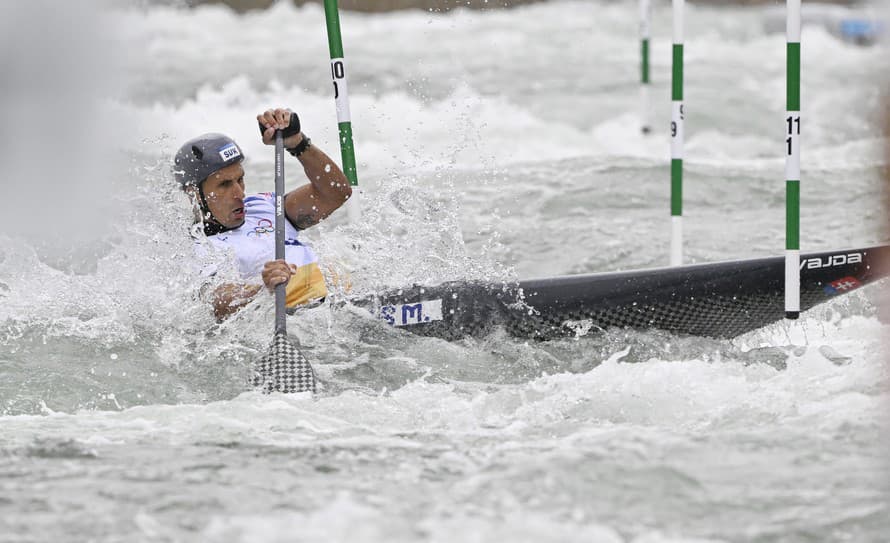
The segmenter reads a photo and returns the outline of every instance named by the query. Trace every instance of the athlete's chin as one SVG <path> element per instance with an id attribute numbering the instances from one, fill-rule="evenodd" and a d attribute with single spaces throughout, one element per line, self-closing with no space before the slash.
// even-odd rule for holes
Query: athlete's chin
<path id="1" fill-rule="evenodd" d="M 229 229 L 236 229 L 241 227 L 245 222 L 243 215 L 239 218 L 233 218 L 225 223 L 225 227 Z"/>

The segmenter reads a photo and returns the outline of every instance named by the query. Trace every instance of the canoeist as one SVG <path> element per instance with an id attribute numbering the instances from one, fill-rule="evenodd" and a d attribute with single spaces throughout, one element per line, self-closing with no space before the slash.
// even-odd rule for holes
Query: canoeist
<path id="1" fill-rule="evenodd" d="M 320 222 L 342 205 L 351 196 L 351 188 L 342 170 L 301 131 L 299 117 L 288 109 L 279 108 L 266 111 L 256 116 L 265 145 L 274 145 L 275 130 L 282 130 L 286 150 L 302 164 L 309 183 L 287 193 L 284 200 L 285 214 L 288 220 L 285 226 L 285 260 L 274 260 L 274 196 L 271 192 L 245 196 L 243 162 L 244 154 L 234 140 L 222 134 L 208 133 L 187 141 L 175 155 L 174 177 L 196 205 L 197 220 L 203 223 L 204 234 L 213 246 L 232 250 L 237 258 L 237 266 L 244 283 L 228 283 L 217 286 L 210 295 L 216 317 L 221 320 L 234 313 L 257 295 L 264 284 L 271 292 L 277 284 L 286 283 L 286 305 L 293 307 L 324 298 L 328 292 L 313 249 L 298 241 L 298 233 Z"/>

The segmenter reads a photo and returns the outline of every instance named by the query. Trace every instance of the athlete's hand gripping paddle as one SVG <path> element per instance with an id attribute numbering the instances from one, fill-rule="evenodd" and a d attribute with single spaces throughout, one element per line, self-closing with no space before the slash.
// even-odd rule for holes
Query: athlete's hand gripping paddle
<path id="1" fill-rule="evenodd" d="M 268 352 L 256 363 L 253 384 L 266 393 L 275 392 L 289 393 L 310 391 L 316 392 L 316 380 L 314 370 L 309 362 L 286 332 L 286 283 L 281 283 L 275 287 L 275 333 Z M 285 259 L 284 170 L 284 156 L 283 137 L 281 131 L 275 132 L 275 260 Z"/>

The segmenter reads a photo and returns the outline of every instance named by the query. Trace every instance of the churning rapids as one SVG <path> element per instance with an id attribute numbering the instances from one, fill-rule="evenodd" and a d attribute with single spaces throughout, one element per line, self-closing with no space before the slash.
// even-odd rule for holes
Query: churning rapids
<path id="1" fill-rule="evenodd" d="M 189 232 L 190 209 L 173 185 L 168 161 L 180 142 L 200 132 L 226 131 L 245 148 L 248 192 L 271 191 L 273 154 L 259 142 L 254 115 L 269 106 L 289 106 L 300 113 L 306 133 L 330 155 L 339 157 L 323 9 L 282 4 L 240 16 L 222 7 L 185 8 L 151 3 L 109 7 L 32 2 L 29 8 L 1 8 L 4 76 L 4 201 L 0 232 L 0 542 L 75 541 L 587 541 L 647 543 L 689 541 L 882 541 L 890 531 L 890 378 L 877 285 L 812 311 L 796 324 L 781 323 L 730 341 L 617 330 L 540 344 L 495 334 L 454 343 L 407 334 L 340 304 L 312 308 L 289 321 L 324 385 L 318 397 L 262 395 L 245 388 L 247 370 L 272 337 L 272 297 L 264 296 L 221 326 L 195 295 L 198 279 Z M 668 133 L 639 134 L 637 2 L 549 1 L 513 10 L 341 14 L 363 211 L 362 221 L 351 225 L 343 212 L 307 233 L 331 277 L 341 277 L 334 298 L 386 288 L 462 279 L 499 280 L 666 265 L 669 243 Z M 762 9 L 686 7 L 686 232 L 688 260 L 697 262 L 781 254 L 784 244 L 784 165 L 781 122 L 784 109 L 785 36 L 765 32 Z M 837 249 L 884 242 L 881 185 L 884 140 L 876 123 L 887 51 L 844 43 L 815 25 L 803 32 L 803 112 L 802 249 Z M 657 3 L 653 25 L 653 115 L 657 128 L 669 125 L 671 15 L 668 3 Z M 301 181 L 297 162 L 288 159 L 289 188 Z"/>

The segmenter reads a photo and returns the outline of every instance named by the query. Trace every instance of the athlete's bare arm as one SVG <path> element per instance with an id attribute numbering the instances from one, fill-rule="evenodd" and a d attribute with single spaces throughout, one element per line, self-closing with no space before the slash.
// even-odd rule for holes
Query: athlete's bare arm
<path id="1" fill-rule="evenodd" d="M 212 299 L 214 314 L 218 321 L 222 321 L 229 317 L 251 301 L 261 289 L 262 285 L 254 285 L 227 283 L 219 286 L 214 289 Z"/>
<path id="2" fill-rule="evenodd" d="M 224 320 L 249 303 L 262 290 L 262 285 L 225 283 L 219 286 L 214 290 L 212 299 L 215 317 L 220 321 Z M 266 263 L 262 272 L 262 279 L 265 286 L 271 293 L 278 284 L 288 282 L 296 269 L 293 265 L 288 264 L 283 260 L 274 260 Z"/>
<path id="3" fill-rule="evenodd" d="M 318 223 L 339 208 L 351 196 L 352 188 L 339 166 L 317 147 L 310 145 L 298 158 L 310 183 L 285 194 L 285 215 L 297 229 L 306 229 Z M 263 134 L 264 143 L 273 145 L 275 131 L 286 128 L 290 121 L 291 110 L 285 109 L 273 109 L 258 115 L 257 119 L 266 129 Z M 284 148 L 293 148 L 300 144 L 304 137 L 302 132 L 284 139 Z"/>

